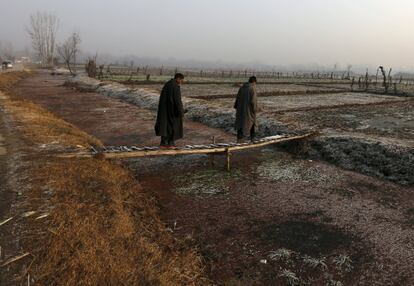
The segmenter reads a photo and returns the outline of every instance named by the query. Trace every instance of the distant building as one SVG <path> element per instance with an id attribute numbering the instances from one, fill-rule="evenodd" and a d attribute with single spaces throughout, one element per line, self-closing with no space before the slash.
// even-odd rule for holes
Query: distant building
<path id="1" fill-rule="evenodd" d="M 32 62 L 32 61 L 30 57 L 23 56 L 15 60 L 16 63 L 22 63 L 27 64 Z"/>

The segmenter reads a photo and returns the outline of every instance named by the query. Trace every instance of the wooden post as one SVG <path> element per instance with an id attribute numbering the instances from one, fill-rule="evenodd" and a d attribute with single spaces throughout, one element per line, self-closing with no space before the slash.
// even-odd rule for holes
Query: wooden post
<path id="1" fill-rule="evenodd" d="M 230 162 L 231 160 L 231 154 L 229 148 L 226 148 L 226 152 L 227 166 L 227 170 L 229 173 L 231 166 Z"/>

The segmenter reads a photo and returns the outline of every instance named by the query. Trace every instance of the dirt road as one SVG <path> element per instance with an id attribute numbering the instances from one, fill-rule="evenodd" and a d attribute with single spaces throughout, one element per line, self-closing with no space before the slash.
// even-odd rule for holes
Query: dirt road
<path id="1" fill-rule="evenodd" d="M 115 145 L 134 144 L 139 146 L 146 145 L 159 145 L 159 138 L 154 133 L 155 114 L 147 110 L 93 93 L 83 93 L 63 86 L 64 82 L 64 77 L 60 76 L 52 76 L 47 73 L 43 73 L 37 76 L 29 78 L 20 83 L 14 90 L 15 93 L 47 108 L 60 117 L 77 126 L 88 133 L 101 139 L 102 142 L 107 145 Z M 186 137 L 176 143 L 181 144 L 198 144 L 211 141 L 213 135 L 219 142 L 227 140 L 233 137 L 223 131 L 206 127 L 201 124 L 186 120 L 184 125 Z"/>
<path id="2" fill-rule="evenodd" d="M 412 188 L 407 188 L 339 168 L 326 163 L 306 160 L 274 148 L 268 148 L 258 151 L 234 154 L 232 173 L 223 172 L 221 166 L 211 167 L 203 156 L 131 160 L 124 162 L 134 173 L 144 188 L 158 199 L 163 220 L 177 236 L 192 242 L 199 247 L 205 261 L 210 278 L 218 284 L 235 285 L 280 285 L 293 277 L 310 285 L 325 285 L 339 280 L 345 285 L 409 285 L 414 283 L 414 217 Z M 100 139 L 107 145 L 148 145 L 157 144 L 158 140 L 153 134 L 154 113 L 95 93 L 84 93 L 62 86 L 63 78 L 41 73 L 36 76 L 22 81 L 13 91 L 45 107 L 61 117 Z M 213 135 L 225 142 L 233 137 L 228 133 L 186 120 L 185 138 L 179 144 L 206 143 Z"/>
<path id="3" fill-rule="evenodd" d="M 1 193 L 0 200 L 0 217 L 4 217 L 7 212 L 9 208 L 10 202 L 10 192 L 8 188 L 8 184 L 6 178 L 8 177 L 7 174 L 8 169 L 7 166 L 8 159 L 7 155 L 6 138 L 6 133 L 7 133 L 4 122 L 4 116 L 3 111 L 0 111 L 0 195 Z M 0 91 L 0 102 L 4 96 Z"/>
<path id="4" fill-rule="evenodd" d="M 10 208 L 13 200 L 13 193 L 9 185 L 8 179 L 9 175 L 9 170 L 8 165 L 9 159 L 7 156 L 7 152 L 5 138 L 6 140 L 6 130 L 4 124 L 3 111 L 0 111 L 0 222 L 3 222 L 9 219 Z M 7 223 L 2 226 L 1 232 L 0 243 L 1 250 L 0 257 L 0 262 L 3 262 L 4 258 L 4 251 L 9 249 L 10 245 L 6 242 L 10 239 L 11 228 Z M 8 278 L 10 280 L 10 276 L 2 274 L 0 278 L 0 284 L 6 284 Z M 2 95 L 0 92 L 0 98 Z M 7 276 L 5 277 L 1 277 L 2 276 Z"/>
<path id="5" fill-rule="evenodd" d="M 0 224 L 0 264 L 4 263 L 7 259 L 21 254 L 21 245 L 19 240 L 16 236 L 16 231 L 14 223 L 16 220 L 13 206 L 17 201 L 17 197 L 22 194 L 24 187 L 19 184 L 19 180 L 15 171 L 20 167 L 22 162 L 18 158 L 23 155 L 23 150 L 17 146 L 21 143 L 17 133 L 5 112 L 2 101 L 7 97 L 0 91 Z M 13 285 L 16 272 L 12 271 L 9 268 L 3 267 L 0 270 L 0 285 Z"/>

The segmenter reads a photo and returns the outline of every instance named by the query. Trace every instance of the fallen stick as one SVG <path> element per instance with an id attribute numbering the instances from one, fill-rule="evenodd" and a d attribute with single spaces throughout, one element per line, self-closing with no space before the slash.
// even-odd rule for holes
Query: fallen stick
<path id="1" fill-rule="evenodd" d="M 37 220 L 42 219 L 48 217 L 49 215 L 50 214 L 46 213 L 34 219 Z"/>
<path id="2" fill-rule="evenodd" d="M 5 224 L 14 218 L 12 217 L 10 218 L 9 218 L 0 223 L 0 227 L 1 226 Z"/>
<path id="3" fill-rule="evenodd" d="M 21 277 L 25 278 L 23 277 L 27 275 L 29 276 L 27 277 L 30 277 L 30 273 L 29 272 L 34 262 L 37 258 L 38 257 L 34 257 L 34 258 L 31 262 L 30 264 L 26 269 L 24 273 Z"/>
<path id="4" fill-rule="evenodd" d="M 29 217 L 33 215 L 36 214 L 36 211 L 29 211 L 27 212 L 23 214 L 22 213 L 22 217 L 26 217 L 24 218 Z"/>
<path id="5" fill-rule="evenodd" d="M 6 266 L 12 263 L 28 256 L 29 254 L 30 256 L 30 253 L 27 253 L 23 254 L 19 256 L 12 258 L 8 260 L 0 266 L 2 267 Z"/>

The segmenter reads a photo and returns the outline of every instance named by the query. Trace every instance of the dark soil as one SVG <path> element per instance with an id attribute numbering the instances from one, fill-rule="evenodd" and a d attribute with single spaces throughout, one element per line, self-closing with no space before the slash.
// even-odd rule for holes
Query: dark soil
<path id="1" fill-rule="evenodd" d="M 16 148 L 20 143 L 10 124 L 6 119 L 4 111 L 1 107 L 1 97 L 0 99 L 0 145 L 3 151 L 0 155 L 0 223 L 8 219 L 12 218 L 12 219 L 0 226 L 0 265 L 12 257 L 19 255 L 21 246 L 16 236 L 14 223 L 15 223 L 14 215 L 12 211 L 12 206 L 16 201 L 18 194 L 21 194 L 23 188 L 19 188 L 13 180 L 15 179 L 14 172 L 17 166 L 17 162 L 14 162 L 14 157 L 11 152 L 17 152 Z M 14 285 L 14 280 L 19 273 L 12 267 L 0 267 L 0 285 Z M 0 91 L 0 97 L 3 96 Z"/>
<path id="2" fill-rule="evenodd" d="M 20 285 L 19 283 L 23 278 L 26 284 L 27 276 L 27 269 L 35 257 L 31 254 L 5 266 L 1 265 L 7 262 L 11 259 L 19 256 L 26 252 L 24 245 L 30 231 L 25 222 L 27 220 L 23 215 L 37 207 L 38 202 L 34 202 L 27 198 L 26 192 L 30 189 L 31 183 L 31 179 L 28 174 L 29 165 L 28 161 L 36 162 L 36 159 L 29 155 L 30 148 L 26 144 L 20 133 L 15 122 L 11 120 L 10 114 L 0 112 L 0 135 L 2 135 L 6 153 L 0 156 L 0 222 L 5 222 L 0 228 L 0 285 L 9 286 Z"/>
<path id="3" fill-rule="evenodd" d="M 264 226 L 257 234 L 259 236 L 265 241 L 281 245 L 282 247 L 311 256 L 316 256 L 327 255 L 339 248 L 345 248 L 349 247 L 352 241 L 352 238 L 338 229 L 324 225 L 316 224 L 311 222 L 297 221 L 288 221 L 280 224 L 272 224 Z"/>
<path id="4" fill-rule="evenodd" d="M 9 145 L 5 142 L 9 140 L 9 132 L 6 130 L 3 118 L 2 113 L 0 113 L 0 147 L 2 150 L 2 154 L 0 154 L 0 195 L 1 193 L 0 200 L 0 218 L 4 218 L 10 206 L 10 202 L 12 201 L 13 193 L 9 189 L 7 180 L 8 176 L 8 158 L 6 146 Z"/>

